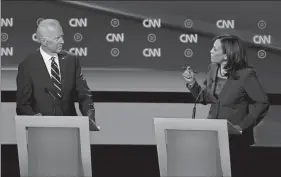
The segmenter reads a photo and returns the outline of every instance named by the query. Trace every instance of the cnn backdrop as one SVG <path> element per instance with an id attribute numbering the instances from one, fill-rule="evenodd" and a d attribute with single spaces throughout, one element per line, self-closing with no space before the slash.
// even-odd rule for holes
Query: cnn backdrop
<path id="1" fill-rule="evenodd" d="M 267 3 L 255 2 L 255 9 L 252 2 L 219 2 L 215 3 L 203 2 L 120 2 L 116 3 L 112 2 L 76 1 L 86 3 L 87 6 L 68 4 L 75 1 L 63 2 L 6 1 L 2 4 L 1 35 L 1 44 L 2 80 L 1 84 L 2 94 L 1 126 L 0 133 L 2 142 L 6 144 L 15 144 L 15 129 L 14 122 L 17 66 L 28 55 L 34 52 L 39 46 L 34 35 L 39 19 L 52 18 L 59 20 L 64 30 L 65 49 L 77 54 L 80 58 L 84 71 L 84 75 L 90 88 L 93 92 L 97 113 L 97 123 L 102 127 L 101 132 L 93 133 L 91 137 L 91 144 L 155 144 L 153 122 L 153 117 L 169 117 L 190 118 L 194 101 L 187 89 L 181 75 L 183 71 L 182 66 L 190 65 L 201 74 L 196 76 L 199 82 L 203 81 L 205 73 L 210 62 L 210 51 L 212 47 L 212 37 L 216 34 L 231 32 L 241 34 L 252 44 L 262 42 L 275 50 L 268 50 L 264 48 L 248 48 L 248 57 L 251 64 L 255 66 L 260 80 L 271 101 L 272 105 L 268 114 L 264 120 L 255 130 L 255 137 L 258 144 L 281 144 L 280 97 L 281 85 L 279 81 L 281 61 L 278 51 L 278 39 L 280 39 L 278 17 L 281 5 L 277 2 Z M 206 118 L 210 106 L 198 105 L 196 118 Z M 143 23 L 145 19 L 161 19 L 160 27 L 158 20 Z M 263 41 L 259 38 L 253 39 L 255 35 L 266 36 Z M 258 26 L 259 21 L 266 21 L 266 26 Z M 262 50 L 266 51 L 266 56 L 257 55 Z M 188 34 L 191 38 L 181 37 L 182 34 Z M 111 8 L 118 13 L 108 12 Z M 218 26 L 216 22 L 223 19 L 226 23 L 220 21 Z M 93 4 L 100 8 L 90 8 Z M 219 28 L 223 26 L 230 29 Z M 117 12 L 123 12 L 122 16 Z"/>

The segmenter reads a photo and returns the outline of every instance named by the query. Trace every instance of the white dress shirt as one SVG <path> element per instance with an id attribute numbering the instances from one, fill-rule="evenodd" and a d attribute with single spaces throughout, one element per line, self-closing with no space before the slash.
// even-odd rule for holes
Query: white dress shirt
<path id="1" fill-rule="evenodd" d="M 55 61 L 58 66 L 58 67 L 60 74 L 60 78 L 61 76 L 60 67 L 58 59 L 58 55 L 56 54 L 53 56 L 50 55 L 43 51 L 41 47 L 40 48 L 40 52 L 43 58 L 45 64 L 47 68 L 48 72 L 51 78 L 51 65 L 52 61 L 51 58 L 54 57 L 55 57 Z"/>

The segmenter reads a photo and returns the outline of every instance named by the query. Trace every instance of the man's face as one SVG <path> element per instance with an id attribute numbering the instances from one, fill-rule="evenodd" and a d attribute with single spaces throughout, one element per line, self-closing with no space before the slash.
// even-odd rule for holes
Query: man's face
<path id="1" fill-rule="evenodd" d="M 58 27 L 49 26 L 44 32 L 42 36 L 44 40 L 43 39 L 43 44 L 50 52 L 55 53 L 60 53 L 63 47 L 64 42 L 63 37 L 63 31 L 61 26 L 56 26 Z"/>

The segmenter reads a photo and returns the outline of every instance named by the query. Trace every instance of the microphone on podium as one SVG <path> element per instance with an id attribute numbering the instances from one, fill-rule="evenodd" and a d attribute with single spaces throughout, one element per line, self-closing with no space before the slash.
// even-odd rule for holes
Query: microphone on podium
<path id="1" fill-rule="evenodd" d="M 200 96 L 205 88 L 206 87 L 201 86 L 203 87 L 200 87 L 201 89 L 198 95 L 195 100 L 192 114 L 192 119 L 195 119 L 196 111 L 196 105 Z M 198 74 L 200 73 L 194 70 L 192 70 L 193 73 Z M 183 70 L 184 69 L 188 68 L 188 66 L 182 66 Z"/>
<path id="2" fill-rule="evenodd" d="M 58 93 L 55 93 L 52 89 L 46 88 L 44 89 L 45 91 L 46 92 L 53 97 L 54 101 L 53 106 L 53 114 L 56 115 L 57 109 L 56 111 L 56 106 L 59 106 L 60 109 L 62 109 L 61 105 L 62 103 L 62 99 L 56 94 Z"/>
<path id="3" fill-rule="evenodd" d="M 56 93 L 52 90 L 48 88 L 43 89 L 46 91 L 44 92 L 46 92 L 54 98 L 54 100 L 61 100 L 61 98 L 56 94 L 58 93 Z"/>

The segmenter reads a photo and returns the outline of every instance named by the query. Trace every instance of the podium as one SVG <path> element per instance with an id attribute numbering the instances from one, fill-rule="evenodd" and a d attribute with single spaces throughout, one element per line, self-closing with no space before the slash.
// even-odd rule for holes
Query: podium
<path id="1" fill-rule="evenodd" d="M 226 120 L 210 119 L 197 119 L 175 118 L 154 118 L 155 133 L 157 148 L 159 167 L 161 177 L 205 177 L 231 177 L 230 153 L 229 150 L 229 139 L 228 134 L 242 134 L 234 128 L 233 125 Z"/>
<path id="2" fill-rule="evenodd" d="M 76 116 L 15 116 L 16 130 L 16 136 L 18 152 L 20 172 L 21 177 L 47 177 L 51 176 L 68 177 L 88 177 L 92 176 L 91 156 L 90 145 L 90 133 L 89 128 L 99 131 L 99 129 L 92 120 L 90 122 L 88 117 Z"/>

